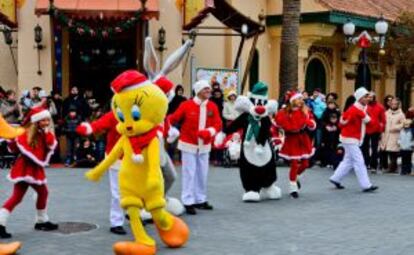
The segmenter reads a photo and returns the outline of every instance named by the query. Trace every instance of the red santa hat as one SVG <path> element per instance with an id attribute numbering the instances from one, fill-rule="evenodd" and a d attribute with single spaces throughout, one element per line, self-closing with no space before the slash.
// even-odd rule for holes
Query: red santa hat
<path id="1" fill-rule="evenodd" d="M 174 83 L 168 79 L 164 76 L 159 76 L 155 78 L 153 82 L 154 82 L 154 84 L 158 86 L 165 94 L 168 94 L 174 87 Z"/>
<path id="2" fill-rule="evenodd" d="M 303 99 L 303 97 L 302 93 L 300 93 L 296 91 L 291 91 L 289 95 L 288 94 L 288 99 L 291 104 L 294 100 L 299 99 Z"/>
<path id="3" fill-rule="evenodd" d="M 122 91 L 126 91 L 135 89 L 139 87 L 150 85 L 152 84 L 147 78 L 145 75 L 135 70 L 127 70 L 114 79 L 114 80 L 111 84 L 111 88 L 114 93 L 119 93 Z"/>
<path id="4" fill-rule="evenodd" d="M 51 115 L 49 111 L 41 106 L 37 106 L 32 108 L 31 109 L 27 114 L 24 119 L 22 123 L 23 126 L 29 123 L 29 122 L 34 123 L 38 122 L 44 119 L 51 118 Z"/>

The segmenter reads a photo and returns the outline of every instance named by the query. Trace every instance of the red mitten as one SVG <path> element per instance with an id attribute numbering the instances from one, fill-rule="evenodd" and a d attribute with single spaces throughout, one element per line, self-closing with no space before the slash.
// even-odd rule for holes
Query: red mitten
<path id="1" fill-rule="evenodd" d="M 76 129 L 76 131 L 79 135 L 83 136 L 87 136 L 91 134 L 92 132 L 92 128 L 89 123 L 83 123 L 79 125 L 78 125 Z"/>
<path id="2" fill-rule="evenodd" d="M 206 129 L 198 131 L 198 134 L 197 134 L 200 139 L 202 139 L 204 144 L 210 144 L 212 141 L 212 136 L 210 131 Z"/>

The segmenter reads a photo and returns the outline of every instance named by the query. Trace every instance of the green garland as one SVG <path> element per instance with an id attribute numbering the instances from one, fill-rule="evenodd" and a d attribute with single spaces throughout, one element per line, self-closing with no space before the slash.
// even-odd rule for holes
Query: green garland
<path id="1" fill-rule="evenodd" d="M 121 33 L 135 27 L 140 20 L 142 15 L 142 10 L 137 11 L 132 17 L 122 21 L 117 24 L 113 26 L 103 27 L 98 27 L 94 28 L 90 26 L 85 23 L 68 17 L 65 13 L 61 11 L 53 5 L 50 5 L 48 12 L 50 16 L 53 16 L 58 23 L 63 27 L 67 28 L 70 33 L 75 33 L 81 36 L 85 36 L 98 37 L 104 39 L 112 37 L 116 34 Z"/>

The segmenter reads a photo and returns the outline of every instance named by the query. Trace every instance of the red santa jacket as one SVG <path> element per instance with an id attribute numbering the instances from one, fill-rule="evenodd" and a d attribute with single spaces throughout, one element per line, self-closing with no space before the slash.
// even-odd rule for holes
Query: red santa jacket
<path id="1" fill-rule="evenodd" d="M 361 145 L 363 141 L 365 135 L 366 123 L 370 122 L 370 118 L 366 111 L 367 107 L 360 104 L 360 103 L 356 102 L 355 104 L 348 108 L 348 110 L 341 116 L 340 123 L 341 132 L 340 136 L 340 140 L 342 143 L 353 144 Z"/>
<path id="2" fill-rule="evenodd" d="M 367 112 L 371 120 L 366 126 L 366 134 L 371 134 L 380 133 L 384 132 L 386 124 L 385 112 L 385 108 L 379 103 L 375 102 L 370 104 L 367 107 Z"/>
<path id="3" fill-rule="evenodd" d="M 8 177 L 9 180 L 15 183 L 20 182 L 28 182 L 26 183 L 41 185 L 47 182 L 44 169 L 49 163 L 50 159 L 53 154 L 57 144 L 55 137 L 52 132 L 43 133 L 39 133 L 33 146 L 28 143 L 28 135 L 26 131 L 9 144 L 9 150 L 16 153 L 20 153 L 20 154 L 12 168 Z"/>
<path id="4" fill-rule="evenodd" d="M 195 97 L 182 103 L 174 113 L 168 116 L 168 120 L 171 125 L 181 123 L 180 135 L 178 147 L 180 150 L 191 153 L 210 153 L 212 140 L 216 133 L 220 131 L 222 127 L 222 121 L 217 106 L 212 102 L 208 100 L 201 102 L 199 98 Z"/>

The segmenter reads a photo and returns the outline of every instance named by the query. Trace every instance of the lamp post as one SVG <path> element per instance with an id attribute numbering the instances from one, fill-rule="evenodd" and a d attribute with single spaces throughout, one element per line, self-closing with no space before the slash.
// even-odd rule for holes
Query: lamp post
<path id="1" fill-rule="evenodd" d="M 4 41 L 9 47 L 10 51 L 14 66 L 16 74 L 18 74 L 17 64 L 15 58 L 13 51 L 13 48 L 17 48 L 12 46 L 13 45 L 13 41 L 12 30 L 9 28 L 5 26 L 4 25 L 1 29 L 0 27 L 0 32 L 2 32 L 3 33 Z"/>
<path id="2" fill-rule="evenodd" d="M 378 36 L 373 37 L 365 30 L 358 35 L 359 36 L 354 36 L 356 28 L 355 24 L 349 19 L 343 26 L 343 32 L 346 37 L 346 44 L 348 45 L 352 44 L 356 45 L 362 49 L 362 57 L 361 62 L 363 66 L 363 85 L 366 86 L 367 79 L 367 75 L 368 69 L 367 71 L 368 60 L 367 49 L 371 47 L 373 42 L 379 44 L 380 51 L 379 52 L 381 55 L 385 54 L 384 48 L 385 44 L 386 35 L 389 26 L 385 19 L 381 16 L 380 20 L 375 24 L 375 30 Z"/>
<path id="3" fill-rule="evenodd" d="M 36 45 L 35 44 L 35 49 L 37 49 L 38 55 L 38 69 L 37 73 L 39 76 L 42 75 L 42 72 L 40 68 L 40 51 L 44 49 L 44 45 L 41 44 L 41 43 L 43 39 L 43 32 L 41 26 L 38 24 L 37 24 L 34 29 L 34 38 Z"/>
<path id="4" fill-rule="evenodd" d="M 160 53 L 160 62 L 163 63 L 163 52 L 168 49 L 165 47 L 166 41 L 166 30 L 162 26 L 158 31 L 158 43 L 159 45 L 157 49 Z"/>

